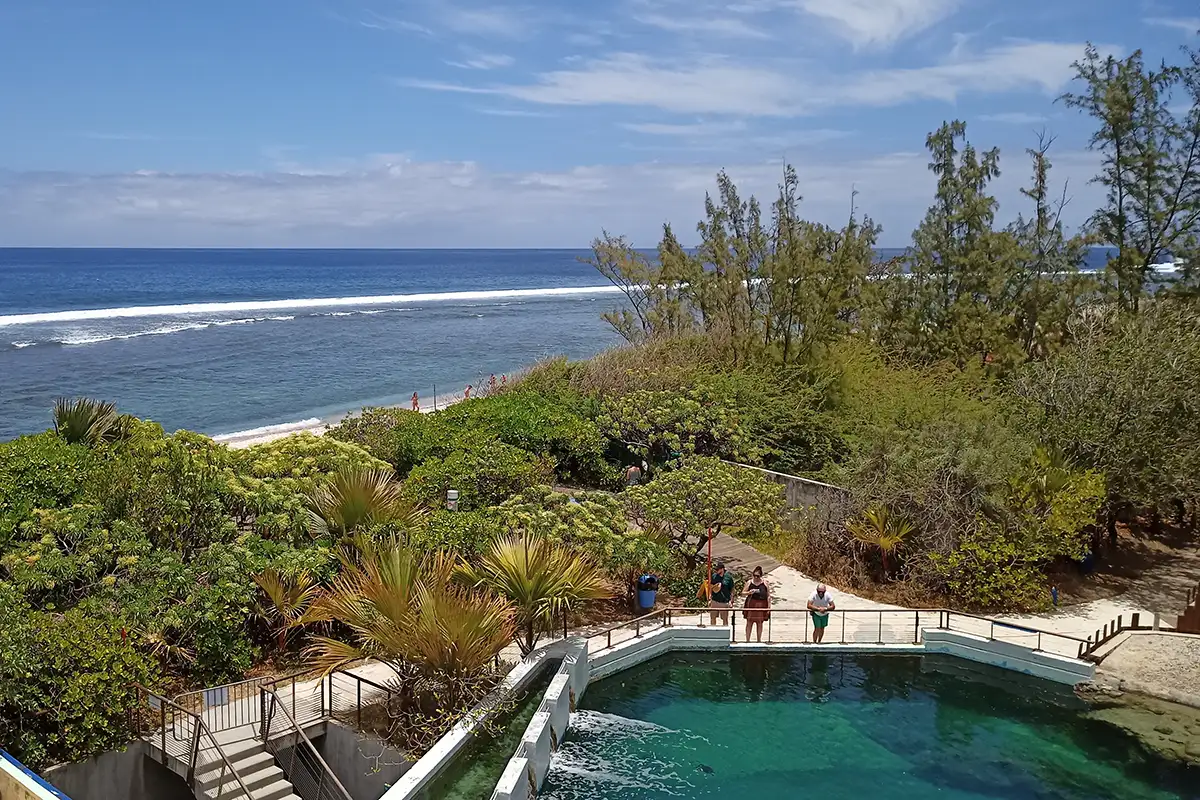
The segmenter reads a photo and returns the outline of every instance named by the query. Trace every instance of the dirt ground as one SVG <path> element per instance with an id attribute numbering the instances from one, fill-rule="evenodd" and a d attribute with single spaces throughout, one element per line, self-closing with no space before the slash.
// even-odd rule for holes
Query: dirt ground
<path id="1" fill-rule="evenodd" d="M 1117 548 L 1110 548 L 1106 537 L 1093 570 L 1086 575 L 1074 569 L 1053 575 L 1060 592 L 1060 602 L 1064 604 L 1084 603 L 1102 599 L 1119 599 L 1162 615 L 1170 623 L 1183 610 L 1188 590 L 1195 587 L 1200 580 L 1200 536 L 1195 531 L 1164 525 L 1162 535 L 1153 538 L 1139 526 L 1119 525 Z"/>

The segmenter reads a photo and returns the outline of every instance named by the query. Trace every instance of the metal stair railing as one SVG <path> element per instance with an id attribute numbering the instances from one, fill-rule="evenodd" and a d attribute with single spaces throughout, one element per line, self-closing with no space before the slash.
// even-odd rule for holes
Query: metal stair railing
<path id="1" fill-rule="evenodd" d="M 208 795 L 215 800 L 232 800 L 237 797 L 252 800 L 253 796 L 200 715 L 196 714 L 136 683 L 134 687 L 138 694 L 138 702 L 135 712 L 135 725 L 138 735 L 159 746 L 162 764 L 170 768 L 169 759 L 173 757 L 186 764 L 186 783 L 194 792 L 198 790 L 196 776 L 198 771 L 207 772 L 207 767 L 219 761 L 220 774 L 216 778 L 217 795 Z M 150 724 L 157 716 L 158 730 L 151 732 Z M 234 780 L 229 783 L 227 776 Z"/>
<path id="2" fill-rule="evenodd" d="M 262 704 L 260 735 L 267 750 L 272 754 L 299 796 L 305 800 L 354 800 L 319 753 L 272 687 L 264 684 L 260 688 Z M 290 755 L 284 758 L 279 755 L 284 749 L 273 736 L 290 738 L 292 743 Z M 273 729 L 273 724 L 278 718 L 282 724 L 278 729 Z"/>

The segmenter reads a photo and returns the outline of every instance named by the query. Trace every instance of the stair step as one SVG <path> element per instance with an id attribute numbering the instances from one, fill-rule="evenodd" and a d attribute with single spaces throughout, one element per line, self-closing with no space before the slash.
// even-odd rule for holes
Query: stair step
<path id="1" fill-rule="evenodd" d="M 260 789 L 286 779 L 282 769 L 272 764 L 270 767 L 264 767 L 252 773 L 238 772 L 242 783 L 255 797 Z M 216 797 L 220 796 L 221 791 L 227 792 L 240 791 L 240 786 L 236 778 L 230 775 L 226 774 L 222 783 L 218 785 L 215 777 L 221 774 L 216 772 L 214 778 L 197 787 L 211 796 Z"/>
<path id="2" fill-rule="evenodd" d="M 255 800 L 283 800 L 294 795 L 294 788 L 291 783 L 286 780 L 279 780 L 265 786 L 251 790 Z"/>
<path id="3" fill-rule="evenodd" d="M 236 760 L 231 759 L 232 766 L 242 778 L 263 768 L 275 766 L 274 757 L 263 749 L 258 752 L 242 755 Z M 206 764 L 203 770 L 197 769 L 197 782 L 202 785 L 215 783 L 224 763 L 218 760 L 215 764 Z"/>

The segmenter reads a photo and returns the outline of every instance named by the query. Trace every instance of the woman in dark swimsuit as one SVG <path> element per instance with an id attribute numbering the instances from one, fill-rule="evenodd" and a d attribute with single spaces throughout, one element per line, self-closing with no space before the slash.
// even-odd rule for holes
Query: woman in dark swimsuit
<path id="1" fill-rule="evenodd" d="M 763 572 L 761 567 L 755 567 L 751 580 L 746 583 L 744 594 L 746 598 L 744 605 L 743 615 L 746 621 L 746 641 L 750 641 L 751 627 L 757 627 L 757 641 L 762 642 L 762 623 L 770 617 L 770 590 L 768 585 L 763 579 Z"/>

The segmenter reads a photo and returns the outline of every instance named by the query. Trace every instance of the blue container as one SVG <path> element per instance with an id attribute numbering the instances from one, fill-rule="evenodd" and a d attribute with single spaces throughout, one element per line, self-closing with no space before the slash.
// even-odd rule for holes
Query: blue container
<path id="1" fill-rule="evenodd" d="M 649 611 L 655 607 L 657 590 L 640 590 L 637 591 L 639 607 L 644 610 Z"/>

